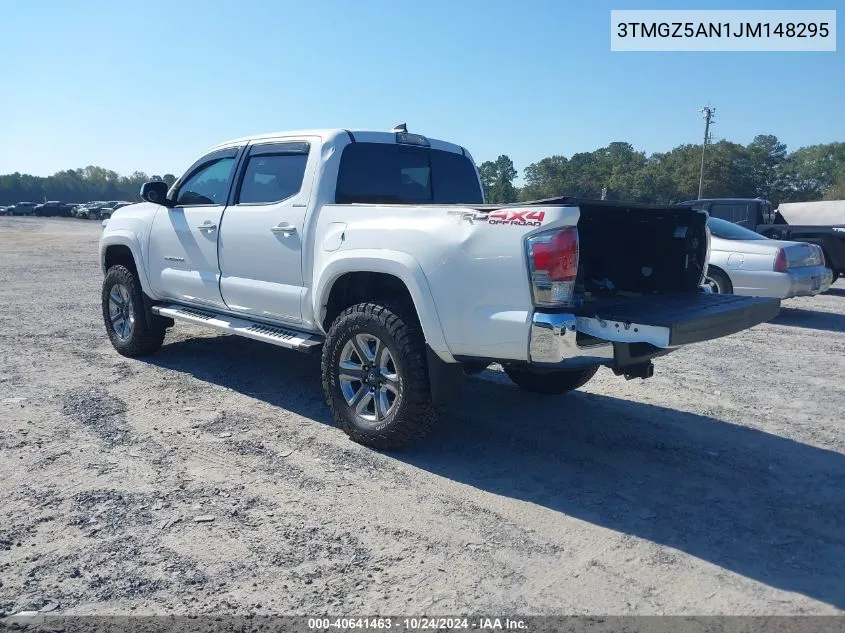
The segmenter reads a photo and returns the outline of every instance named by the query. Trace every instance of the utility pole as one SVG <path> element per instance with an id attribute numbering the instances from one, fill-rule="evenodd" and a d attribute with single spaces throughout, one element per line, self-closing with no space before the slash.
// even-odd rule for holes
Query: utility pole
<path id="1" fill-rule="evenodd" d="M 706 147 L 711 139 L 710 132 L 709 132 L 711 123 L 714 123 L 715 108 L 708 105 L 698 111 L 702 113 L 705 120 L 705 129 L 702 150 L 700 172 L 700 179 L 699 184 L 698 199 L 702 199 L 703 179 Z"/>

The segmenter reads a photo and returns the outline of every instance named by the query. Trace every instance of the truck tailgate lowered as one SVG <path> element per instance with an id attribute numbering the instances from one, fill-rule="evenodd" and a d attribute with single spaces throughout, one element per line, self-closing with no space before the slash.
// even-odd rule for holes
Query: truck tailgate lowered
<path id="1" fill-rule="evenodd" d="M 659 347 L 675 347 L 722 337 L 747 329 L 776 317 L 780 309 L 780 300 L 776 299 L 704 293 L 679 293 L 607 298 L 581 307 L 575 313 L 578 318 L 578 331 L 602 339 L 616 341 L 621 339 L 636 340 L 637 330 L 641 327 L 657 337 L 651 342 Z"/>

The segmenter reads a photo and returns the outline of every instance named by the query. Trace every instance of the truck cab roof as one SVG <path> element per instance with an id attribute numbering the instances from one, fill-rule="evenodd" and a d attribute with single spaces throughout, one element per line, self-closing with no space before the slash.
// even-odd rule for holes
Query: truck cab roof
<path id="1" fill-rule="evenodd" d="M 332 143 L 340 141 L 344 144 L 355 142 L 380 143 L 397 143 L 397 132 L 354 129 L 332 128 L 325 129 L 310 129 L 276 132 L 252 135 L 233 139 L 212 147 L 209 151 L 213 151 L 229 147 L 242 145 L 247 143 L 270 142 L 282 139 L 292 139 L 306 137 L 318 137 L 323 144 Z M 467 150 L 459 145 L 441 140 L 427 137 L 416 133 L 408 132 L 410 136 L 422 136 L 428 143 L 431 148 L 469 156 Z"/>

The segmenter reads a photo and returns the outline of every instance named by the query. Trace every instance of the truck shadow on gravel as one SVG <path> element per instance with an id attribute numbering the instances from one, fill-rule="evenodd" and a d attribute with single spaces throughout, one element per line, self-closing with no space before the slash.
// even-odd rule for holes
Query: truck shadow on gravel
<path id="1" fill-rule="evenodd" d="M 404 453 L 390 453 L 390 458 L 490 493 L 536 504 L 584 521 L 680 551 L 769 586 L 801 594 L 839 608 L 845 608 L 845 455 L 715 418 L 597 394 L 578 392 L 558 397 L 538 397 L 518 390 L 501 372 L 489 370 L 469 380 L 456 403 L 448 407 L 437 430 L 426 442 Z M 321 400 L 318 360 L 234 337 L 195 339 L 170 344 L 148 362 L 233 389 L 323 423 L 334 425 L 325 409 L 314 405 Z M 684 563 L 668 549 L 653 551 L 639 548 L 631 565 L 651 565 L 668 569 Z"/>
<path id="2" fill-rule="evenodd" d="M 782 307 L 779 315 L 770 322 L 774 324 L 836 332 L 845 332 L 845 314 L 839 314 L 830 312 L 816 311 L 800 308 Z"/>

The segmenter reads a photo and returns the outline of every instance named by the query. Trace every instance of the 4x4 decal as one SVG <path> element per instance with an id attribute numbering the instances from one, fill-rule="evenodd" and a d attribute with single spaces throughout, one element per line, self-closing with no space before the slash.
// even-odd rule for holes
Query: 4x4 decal
<path id="1" fill-rule="evenodd" d="M 541 226 L 545 216 L 545 211 L 514 210 L 500 211 L 492 213 L 488 217 L 488 224 L 495 225 L 537 226 Z"/>

